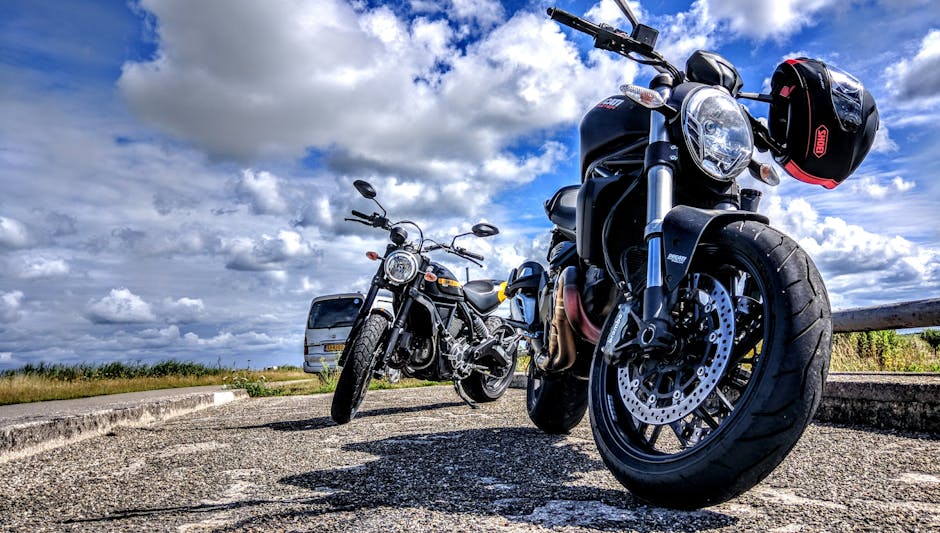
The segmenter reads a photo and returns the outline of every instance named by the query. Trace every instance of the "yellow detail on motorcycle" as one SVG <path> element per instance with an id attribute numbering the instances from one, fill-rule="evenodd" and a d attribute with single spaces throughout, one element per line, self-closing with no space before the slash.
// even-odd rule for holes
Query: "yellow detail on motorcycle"
<path id="1" fill-rule="evenodd" d="M 498 289 L 498 294 L 497 292 L 498 299 L 501 303 L 506 300 L 506 296 L 505 291 L 507 287 L 507 282 L 503 282 L 499 284 Z"/>
<path id="2" fill-rule="evenodd" d="M 441 285 L 445 287 L 460 287 L 461 285 L 459 281 L 452 279 L 442 278 L 438 278 L 437 282 Z"/>

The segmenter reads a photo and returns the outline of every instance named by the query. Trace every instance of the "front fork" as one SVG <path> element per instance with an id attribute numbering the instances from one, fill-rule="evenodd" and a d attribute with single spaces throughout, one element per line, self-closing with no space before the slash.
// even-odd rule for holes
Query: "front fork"
<path id="1" fill-rule="evenodd" d="M 675 338 L 670 332 L 669 307 L 663 272 L 663 220 L 673 206 L 673 173 L 678 157 L 678 148 L 670 142 L 666 125 L 666 116 L 654 110 L 651 114 L 650 139 L 646 154 L 647 180 L 647 222 L 644 235 L 647 245 L 647 275 L 646 286 L 643 292 L 643 316 L 639 325 L 638 340 L 643 350 L 662 349 L 671 352 L 676 348 Z M 669 99 L 671 88 L 666 79 L 658 77 L 654 81 L 653 89 L 660 93 L 665 101 Z"/>
<path id="2" fill-rule="evenodd" d="M 632 312 L 630 302 L 621 304 L 602 350 L 608 363 L 615 364 L 623 351 L 651 353 L 655 351 L 671 353 L 677 349 L 677 340 L 670 332 L 672 324 L 669 315 L 669 299 L 664 278 L 663 237 L 663 221 L 673 206 L 674 169 L 678 159 L 678 147 L 670 142 L 664 114 L 653 110 L 651 114 L 650 136 L 645 159 L 647 182 L 647 217 L 644 235 L 647 246 L 647 273 L 646 286 L 643 292 L 642 313 L 641 317 Z M 650 86 L 668 100 L 671 90 L 671 79 L 659 75 Z M 634 337 L 624 335 L 633 323 L 638 334 Z"/>

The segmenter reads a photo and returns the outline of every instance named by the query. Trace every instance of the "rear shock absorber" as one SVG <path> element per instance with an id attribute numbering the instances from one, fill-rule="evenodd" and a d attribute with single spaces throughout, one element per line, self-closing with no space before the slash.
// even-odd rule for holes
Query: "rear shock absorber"
<path id="1" fill-rule="evenodd" d="M 489 338 L 490 333 L 483 320 L 479 316 L 473 315 L 472 322 L 473 327 L 474 335 L 481 339 Z"/>

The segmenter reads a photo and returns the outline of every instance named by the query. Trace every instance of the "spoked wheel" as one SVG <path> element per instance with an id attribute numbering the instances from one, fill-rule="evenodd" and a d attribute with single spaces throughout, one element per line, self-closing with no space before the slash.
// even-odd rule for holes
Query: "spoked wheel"
<path id="1" fill-rule="evenodd" d="M 460 382 L 463 389 L 469 398 L 476 402 L 491 402 L 500 398 L 508 388 L 511 383 L 516 366 L 518 353 L 518 344 L 514 341 L 515 333 L 513 328 L 502 323 L 500 319 L 492 317 L 486 321 L 488 329 L 498 340 L 490 354 L 486 357 L 489 363 L 488 375 L 475 372 Z"/>
<path id="2" fill-rule="evenodd" d="M 373 371 L 384 347 L 382 340 L 388 326 L 388 321 L 383 315 L 373 314 L 368 317 L 356 337 L 352 342 L 349 353 L 339 377 L 331 406 L 331 418 L 338 424 L 348 423 L 356 414 L 363 400 L 373 375 Z"/>
<path id="3" fill-rule="evenodd" d="M 672 354 L 628 358 L 618 366 L 607 365 L 602 354 L 595 353 L 590 386 L 591 426 L 602 457 L 617 479 L 638 496 L 661 506 L 695 508 L 719 503 L 750 489 L 776 467 L 796 443 L 819 404 L 828 366 L 831 343 L 830 307 L 822 280 L 811 260 L 790 238 L 758 222 L 736 222 L 716 232 L 713 239 L 697 248 L 689 274 L 680 287 L 671 313 L 680 347 Z M 607 337 L 610 319 L 601 339 Z"/>

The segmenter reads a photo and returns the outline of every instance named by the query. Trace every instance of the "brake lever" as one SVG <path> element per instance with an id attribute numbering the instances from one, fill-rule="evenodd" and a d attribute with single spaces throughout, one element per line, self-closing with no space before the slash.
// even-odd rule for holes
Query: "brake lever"
<path id="1" fill-rule="evenodd" d="M 373 225 L 368 222 L 363 220 L 350 218 L 344 218 L 344 221 L 358 222 L 364 225 Z"/>

